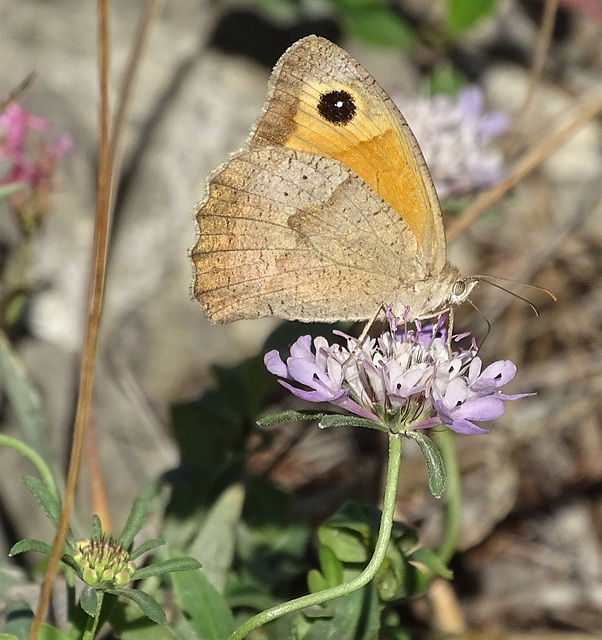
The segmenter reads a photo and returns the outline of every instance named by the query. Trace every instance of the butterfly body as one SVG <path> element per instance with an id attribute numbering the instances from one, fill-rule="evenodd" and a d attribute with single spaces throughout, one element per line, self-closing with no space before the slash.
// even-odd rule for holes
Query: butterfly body
<path id="1" fill-rule="evenodd" d="M 322 38 L 311 36 L 292 45 L 273 70 L 266 102 L 245 149 L 236 153 L 210 176 L 206 197 L 197 212 L 200 236 L 191 254 L 196 268 L 194 291 L 210 320 L 221 323 L 247 318 L 272 316 L 306 321 L 363 320 L 372 317 L 381 305 L 393 304 L 393 312 L 400 317 L 409 305 L 412 317 L 430 316 L 465 298 L 474 283 L 464 284 L 455 268 L 447 262 L 445 239 L 438 200 L 417 142 L 395 105 L 370 75 L 342 49 Z"/>

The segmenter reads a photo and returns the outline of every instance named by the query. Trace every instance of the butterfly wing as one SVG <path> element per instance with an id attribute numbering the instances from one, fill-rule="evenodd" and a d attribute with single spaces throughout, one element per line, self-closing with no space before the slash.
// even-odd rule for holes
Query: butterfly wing
<path id="1" fill-rule="evenodd" d="M 195 293 L 210 320 L 223 323 L 239 319 L 272 315 L 308 321 L 370 318 L 381 304 L 396 302 L 396 311 L 401 315 L 406 304 L 411 306 L 416 317 L 441 303 L 415 286 L 426 276 L 415 257 L 418 249 L 416 237 L 407 224 L 360 178 L 337 161 L 311 153 L 279 147 L 259 147 L 238 152 L 211 177 L 206 200 L 196 214 L 201 234 L 191 254 L 196 267 Z M 445 283 L 438 289 L 429 285 L 429 292 L 436 297 L 444 296 L 450 285 Z"/>
<path id="2" fill-rule="evenodd" d="M 415 235 L 418 249 L 415 257 L 427 271 L 436 275 L 446 264 L 446 245 L 439 204 L 432 181 L 416 139 L 397 107 L 369 73 L 346 52 L 326 39 L 310 36 L 292 45 L 281 58 L 273 72 L 265 104 L 248 143 L 250 147 L 282 147 L 312 152 L 321 156 L 335 159 L 351 169 L 378 193 L 403 219 Z"/>

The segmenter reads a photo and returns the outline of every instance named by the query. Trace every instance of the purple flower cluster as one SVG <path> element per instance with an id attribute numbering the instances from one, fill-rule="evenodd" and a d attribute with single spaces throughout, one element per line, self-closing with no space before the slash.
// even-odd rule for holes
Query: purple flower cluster
<path id="1" fill-rule="evenodd" d="M 36 157 L 30 158 L 31 154 L 27 147 L 27 139 L 28 131 L 47 132 L 51 127 L 50 123 L 46 120 L 31 114 L 15 103 L 8 105 L 0 115 L 0 158 L 4 164 L 9 166 L 0 179 L 0 184 L 7 184 L 17 182 L 22 182 L 34 185 L 45 179 L 49 172 L 49 165 L 54 165 L 57 159 L 69 152 L 73 146 L 72 138 L 68 135 L 64 135 L 52 142 L 38 147 Z"/>
<path id="2" fill-rule="evenodd" d="M 500 112 L 485 113 L 483 94 L 478 86 L 470 85 L 463 88 L 454 100 L 445 94 L 438 95 L 431 99 L 395 99 L 413 131 L 421 147 L 440 198 L 486 188 L 498 184 L 505 176 L 502 157 L 499 152 L 490 148 L 490 141 L 508 129 L 510 122 L 508 117 Z"/>
<path id="3" fill-rule="evenodd" d="M 339 332 L 334 332 L 346 339 L 347 345 L 331 344 L 321 336 L 312 341 L 309 335 L 302 336 L 291 347 L 286 364 L 275 349 L 266 354 L 264 360 L 267 369 L 280 378 L 279 383 L 296 396 L 311 402 L 327 402 L 358 416 L 383 424 L 402 423 L 404 430 L 421 429 L 444 425 L 461 434 L 478 434 L 488 432 L 472 422 L 490 420 L 504 414 L 504 401 L 515 400 L 532 394 L 506 395 L 497 390 L 513 379 L 517 369 L 511 361 L 498 361 L 482 370 L 482 361 L 477 355 L 476 343 L 472 340 L 469 348 L 449 352 L 443 325 L 446 316 L 441 316 L 436 324 L 422 326 L 417 320 L 415 329 L 408 328 L 407 322 L 398 327 L 396 318 L 389 317 L 389 328 L 376 339 L 366 339 L 360 344 L 356 339 Z M 468 333 L 454 337 L 454 342 L 469 338 Z"/>

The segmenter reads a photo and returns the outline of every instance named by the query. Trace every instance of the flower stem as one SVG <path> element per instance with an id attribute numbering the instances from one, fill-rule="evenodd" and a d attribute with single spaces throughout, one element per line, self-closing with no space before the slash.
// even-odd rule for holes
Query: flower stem
<path id="1" fill-rule="evenodd" d="M 237 628 L 231 635 L 228 640 L 242 640 L 250 631 L 279 617 L 299 610 L 306 607 L 326 602 L 335 598 L 343 596 L 363 587 L 373 579 L 381 565 L 385 555 L 391 534 L 397 491 L 398 479 L 401 456 L 401 436 L 397 434 L 389 434 L 389 446 L 387 472 L 380 527 L 372 558 L 362 573 L 352 580 L 345 583 L 286 602 L 264 611 L 252 617 Z"/>
<path id="2" fill-rule="evenodd" d="M 32 464 L 36 467 L 44 483 L 55 499 L 60 503 L 60 494 L 54 480 L 51 470 L 43 459 L 33 448 L 21 441 L 13 437 L 0 434 L 0 446 L 9 446 L 29 459 Z"/>
<path id="3" fill-rule="evenodd" d="M 447 564 L 455 552 L 459 536 L 462 494 L 460 475 L 452 433 L 449 429 L 439 429 L 433 433 L 434 439 L 440 450 L 444 461 L 446 475 L 447 497 L 448 495 L 447 512 L 443 541 L 438 552 L 439 557 L 443 563 Z"/>
<path id="4" fill-rule="evenodd" d="M 89 616 L 87 621 L 86 628 L 82 637 L 82 640 L 93 640 L 97 627 L 99 620 L 101 609 L 102 607 L 104 592 L 98 589 L 97 594 L 97 601 L 95 614 L 93 616 Z"/>

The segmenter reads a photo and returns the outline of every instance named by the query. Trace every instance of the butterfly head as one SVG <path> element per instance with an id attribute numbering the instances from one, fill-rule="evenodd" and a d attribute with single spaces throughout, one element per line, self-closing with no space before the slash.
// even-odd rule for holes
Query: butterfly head
<path id="1" fill-rule="evenodd" d="M 473 277 L 469 278 L 458 278 L 453 284 L 449 295 L 448 302 L 449 306 L 461 304 L 462 302 L 466 301 L 468 297 L 478 283 L 478 279 Z"/>

